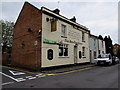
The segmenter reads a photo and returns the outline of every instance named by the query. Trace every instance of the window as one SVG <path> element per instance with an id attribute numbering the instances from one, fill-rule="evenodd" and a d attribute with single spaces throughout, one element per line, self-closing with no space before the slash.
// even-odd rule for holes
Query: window
<path id="1" fill-rule="evenodd" d="M 100 55 L 100 50 L 98 51 L 99 53 Z"/>
<path id="2" fill-rule="evenodd" d="M 59 45 L 59 56 L 63 57 L 62 56 L 64 57 L 65 55 L 65 57 L 68 56 L 68 45 L 64 44 L 63 45 Z"/>
<path id="3" fill-rule="evenodd" d="M 55 20 L 54 19 L 51 23 L 51 32 L 53 32 L 57 30 L 57 21 Z"/>
<path id="4" fill-rule="evenodd" d="M 65 25 L 61 25 L 61 37 L 67 37 L 67 35 L 66 26 Z"/>
<path id="5" fill-rule="evenodd" d="M 94 51 L 94 59 L 96 59 L 97 58 L 96 53 L 96 51 Z"/>
<path id="6" fill-rule="evenodd" d="M 84 43 L 85 39 L 85 34 L 86 33 L 82 32 L 82 40 Z"/>
<path id="7" fill-rule="evenodd" d="M 96 40 L 94 38 L 94 46 L 96 46 Z"/>
<path id="8" fill-rule="evenodd" d="M 85 57 L 85 47 L 82 47 L 82 56 Z"/>
<path id="9" fill-rule="evenodd" d="M 48 60 L 52 60 L 53 58 L 53 50 L 51 49 L 49 49 L 47 53 L 47 56 Z"/>
<path id="10" fill-rule="evenodd" d="M 79 51 L 79 57 L 81 60 L 81 51 Z"/>

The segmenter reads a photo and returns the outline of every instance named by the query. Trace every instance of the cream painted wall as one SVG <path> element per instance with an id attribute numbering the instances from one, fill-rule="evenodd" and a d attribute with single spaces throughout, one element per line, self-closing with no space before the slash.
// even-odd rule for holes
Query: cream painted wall
<path id="1" fill-rule="evenodd" d="M 73 26 L 64 22 L 60 20 L 57 21 L 57 31 L 51 32 L 51 24 L 50 20 L 48 23 L 46 20 L 46 18 L 51 18 L 51 17 L 45 14 L 42 14 L 42 58 L 41 67 L 46 67 L 55 66 L 69 64 L 74 64 L 74 47 L 75 43 L 70 43 L 66 42 L 65 43 L 65 38 L 62 38 L 61 35 L 61 24 L 66 25 L 67 31 L 67 37 L 66 39 L 69 40 L 75 41 L 83 44 L 81 45 L 82 44 L 78 44 L 77 52 L 77 56 L 80 56 L 79 55 L 79 51 L 82 51 L 82 46 L 84 46 L 86 51 L 85 50 L 85 54 L 86 58 L 83 58 L 79 59 L 79 57 L 77 57 L 77 63 L 90 62 L 89 55 L 89 44 L 88 33 L 89 32 L 85 33 L 85 42 L 82 42 L 82 34 L 81 30 L 76 30 L 78 29 L 73 28 Z M 65 44 L 68 44 L 68 57 L 59 57 L 59 45 L 55 44 L 57 45 L 53 44 L 49 44 L 43 43 L 44 38 L 45 39 L 56 41 L 61 41 Z M 47 57 L 47 51 L 48 49 L 52 49 L 53 51 L 53 58 L 52 60 L 48 60 Z"/>
<path id="2" fill-rule="evenodd" d="M 102 52 L 106 53 L 105 42 L 105 41 L 98 39 L 99 46 L 100 54 L 104 54 Z"/>

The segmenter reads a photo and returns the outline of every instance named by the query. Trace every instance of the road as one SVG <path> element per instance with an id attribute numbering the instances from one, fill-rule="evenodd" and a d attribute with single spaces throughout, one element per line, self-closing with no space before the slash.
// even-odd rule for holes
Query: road
<path id="1" fill-rule="evenodd" d="M 3 72 L 1 73 L 3 77 L 2 88 L 118 88 L 118 68 L 119 64 L 115 64 L 117 65 L 107 66 L 95 66 L 89 69 L 86 69 L 69 73 L 54 75 L 35 74 L 31 74 L 28 72 L 23 72 L 7 68 L 5 67 L 1 67 L 3 68 Z"/>

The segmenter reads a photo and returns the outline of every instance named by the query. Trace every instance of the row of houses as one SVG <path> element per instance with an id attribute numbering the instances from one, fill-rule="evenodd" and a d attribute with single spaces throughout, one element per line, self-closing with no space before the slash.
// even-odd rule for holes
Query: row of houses
<path id="1" fill-rule="evenodd" d="M 89 62 L 94 63 L 93 59 L 97 57 L 99 53 L 100 54 L 106 53 L 105 50 L 105 41 L 98 39 L 98 37 L 94 35 L 91 35 L 90 30 L 86 27 L 82 25 L 77 23 L 75 17 L 69 19 L 61 15 L 60 14 L 60 9 L 50 10 L 44 7 L 41 7 L 41 9 L 39 9 L 27 2 L 26 1 L 23 7 L 15 24 L 13 32 L 14 34 L 13 38 L 12 55 L 12 59 L 11 64 L 14 66 L 37 70 L 41 69 L 42 68 L 55 66 L 73 64 Z"/>

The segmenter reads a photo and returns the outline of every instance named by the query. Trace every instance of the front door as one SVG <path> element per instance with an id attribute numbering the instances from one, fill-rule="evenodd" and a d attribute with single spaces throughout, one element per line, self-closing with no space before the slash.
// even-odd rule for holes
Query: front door
<path id="1" fill-rule="evenodd" d="M 74 64 L 78 63 L 77 62 L 77 46 L 74 46 Z"/>

